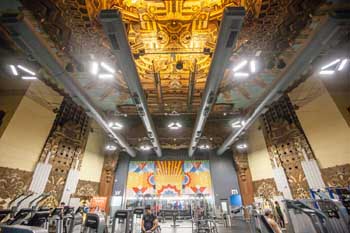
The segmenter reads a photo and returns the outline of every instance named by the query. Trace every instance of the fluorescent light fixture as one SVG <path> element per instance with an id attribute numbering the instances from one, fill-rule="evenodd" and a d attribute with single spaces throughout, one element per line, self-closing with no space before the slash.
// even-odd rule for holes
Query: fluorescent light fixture
<path id="1" fill-rule="evenodd" d="M 255 73 L 256 71 L 256 64 L 254 60 L 251 60 L 250 63 L 250 69 L 251 73 Z"/>
<path id="2" fill-rule="evenodd" d="M 98 77 L 100 79 L 110 79 L 114 77 L 112 74 L 99 74 Z"/>
<path id="3" fill-rule="evenodd" d="M 178 122 L 172 122 L 168 125 L 168 129 L 169 128 L 173 130 L 176 130 L 182 128 L 182 125 Z"/>
<path id="4" fill-rule="evenodd" d="M 150 150 L 152 147 L 148 145 L 141 145 L 140 148 L 141 150 L 146 151 Z"/>
<path id="5" fill-rule="evenodd" d="M 91 66 L 91 70 L 90 70 L 93 75 L 97 75 L 99 70 L 99 66 L 97 62 L 93 61 L 95 62 L 92 62 Z"/>
<path id="6" fill-rule="evenodd" d="M 16 67 L 13 65 L 8 66 L 10 67 L 11 71 L 14 76 L 17 76 L 18 74 Z"/>
<path id="7" fill-rule="evenodd" d="M 37 75 L 32 71 L 25 67 L 20 65 L 17 65 L 17 67 L 23 71 L 24 71 L 33 76 Z"/>
<path id="8" fill-rule="evenodd" d="M 210 149 L 210 146 L 207 144 L 203 144 L 199 146 L 199 149 Z"/>
<path id="9" fill-rule="evenodd" d="M 321 70 L 324 70 L 340 62 L 340 59 L 337 59 L 328 64 L 322 67 Z"/>
<path id="10" fill-rule="evenodd" d="M 249 61 L 245 60 L 243 61 L 237 65 L 237 66 L 233 68 L 234 73 L 235 72 L 243 68 L 248 62 Z"/>
<path id="11" fill-rule="evenodd" d="M 338 68 L 338 72 L 339 71 L 343 70 L 346 65 L 348 61 L 348 59 L 343 59 Z"/>
<path id="12" fill-rule="evenodd" d="M 240 128 L 244 126 L 245 125 L 245 121 L 236 121 L 231 124 L 232 128 Z"/>
<path id="13" fill-rule="evenodd" d="M 100 63 L 100 64 L 104 69 L 113 74 L 115 73 L 115 70 L 111 67 L 105 63 L 103 62 Z"/>
<path id="14" fill-rule="evenodd" d="M 118 130 L 122 129 L 123 127 L 123 125 L 117 122 L 110 122 L 108 125 L 111 129 Z"/>
<path id="15" fill-rule="evenodd" d="M 236 72 L 238 73 L 234 73 L 234 77 L 249 77 L 249 73 L 241 72 Z"/>
<path id="16" fill-rule="evenodd" d="M 108 145 L 104 148 L 108 151 L 113 151 L 117 149 L 118 148 L 114 145 L 108 144 L 110 145 Z"/>
<path id="17" fill-rule="evenodd" d="M 333 70 L 322 70 L 318 73 L 321 75 L 332 75 L 336 72 Z"/>
<path id="18" fill-rule="evenodd" d="M 34 76 L 22 76 L 21 78 L 24 80 L 35 80 L 38 78 Z"/>
<path id="19" fill-rule="evenodd" d="M 244 144 L 239 144 L 235 147 L 238 149 L 244 149 L 248 148 L 247 144 L 243 143 Z"/>

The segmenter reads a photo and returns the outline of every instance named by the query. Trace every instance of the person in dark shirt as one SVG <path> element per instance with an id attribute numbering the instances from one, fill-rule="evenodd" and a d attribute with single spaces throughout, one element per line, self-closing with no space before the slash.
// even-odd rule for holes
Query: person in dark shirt
<path id="1" fill-rule="evenodd" d="M 145 209 L 145 213 L 143 216 L 141 224 L 142 230 L 142 232 L 147 233 L 151 232 L 155 232 L 158 228 L 158 220 L 156 216 L 152 214 L 151 208 L 150 206 L 146 206 Z"/>
<path id="2" fill-rule="evenodd" d="M 279 225 L 283 228 L 285 227 L 285 223 L 283 214 L 280 206 L 278 202 L 276 200 L 275 202 L 275 207 L 278 217 L 278 221 Z"/>

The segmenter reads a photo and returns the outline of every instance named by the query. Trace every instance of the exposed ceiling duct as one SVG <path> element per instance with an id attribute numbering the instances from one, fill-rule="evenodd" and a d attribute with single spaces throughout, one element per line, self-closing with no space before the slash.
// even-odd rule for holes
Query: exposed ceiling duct
<path id="1" fill-rule="evenodd" d="M 312 60 L 318 56 L 322 49 L 326 47 L 331 38 L 336 34 L 340 27 L 339 23 L 347 21 L 350 22 L 350 14 L 343 11 L 338 16 L 336 13 L 334 17 L 329 17 L 319 24 L 316 32 L 311 37 L 303 48 L 295 56 L 292 63 L 283 71 L 278 80 L 272 88 L 266 92 L 265 96 L 252 112 L 245 119 L 245 124 L 236 131 L 233 131 L 220 147 L 217 152 L 218 156 L 222 154 L 231 146 L 244 130 L 251 126 L 254 122 L 268 107 L 271 103 L 280 97 L 280 94 L 284 92 L 292 82 L 299 78 L 300 76 L 310 64 Z"/>
<path id="2" fill-rule="evenodd" d="M 111 45 L 111 49 L 113 53 L 117 59 L 118 65 L 120 67 L 124 77 L 125 82 L 126 82 L 133 100 L 136 105 L 137 110 L 144 124 L 147 131 L 147 134 L 151 142 L 158 157 L 161 157 L 162 155 L 161 149 L 156 131 L 147 104 L 143 89 L 141 85 L 140 80 L 133 57 L 130 47 L 124 24 L 122 18 L 121 13 L 116 10 L 103 10 L 100 14 L 100 19 L 103 26 L 106 35 L 109 40 Z"/>
<path id="3" fill-rule="evenodd" d="M 63 84 L 67 92 L 72 98 L 76 102 L 88 110 L 90 116 L 95 119 L 100 126 L 122 147 L 126 150 L 129 155 L 133 157 L 136 156 L 136 152 L 127 142 L 123 136 L 118 133 L 113 131 L 108 125 L 102 112 L 100 112 L 93 102 L 80 86 L 71 75 L 66 72 L 64 68 L 65 65 L 59 57 L 54 53 L 51 50 L 43 40 L 38 32 L 39 30 L 30 23 L 26 16 L 21 14 L 17 11 L 17 7 L 10 8 L 16 12 L 1 16 L 1 22 L 5 25 L 16 44 L 28 54 L 29 54 L 43 67 L 59 82 Z"/>
<path id="4" fill-rule="evenodd" d="M 225 70 L 228 66 L 229 60 L 235 46 L 238 35 L 241 29 L 245 13 L 244 8 L 238 7 L 240 8 L 227 7 L 224 11 L 216 44 L 216 47 L 213 56 L 202 99 L 201 104 L 196 120 L 193 132 L 189 149 L 189 156 L 192 156 L 196 148 L 203 131 L 205 124 L 207 118 L 215 102 L 219 86 L 224 75 Z"/>

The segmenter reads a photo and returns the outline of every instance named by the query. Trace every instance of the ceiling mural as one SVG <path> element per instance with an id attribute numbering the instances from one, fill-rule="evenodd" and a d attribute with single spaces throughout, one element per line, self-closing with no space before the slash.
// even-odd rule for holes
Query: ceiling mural
<path id="1" fill-rule="evenodd" d="M 284 62 L 280 57 L 281 53 L 287 49 L 294 46 L 295 38 L 310 20 L 309 15 L 317 6 L 319 1 L 308 1 L 302 4 L 297 0 L 158 0 L 67 0 L 50 1 L 36 0 L 37 4 L 32 1 L 24 0 L 25 4 L 40 21 L 41 25 L 50 36 L 59 52 L 63 52 L 70 56 L 76 67 L 72 67 L 72 76 L 77 79 L 88 94 L 101 109 L 108 112 L 118 111 L 128 113 L 136 113 L 122 73 L 118 68 L 118 63 L 112 54 L 99 21 L 99 12 L 103 9 L 117 9 L 121 11 L 126 28 L 130 45 L 151 113 L 176 111 L 196 113 L 203 92 L 218 34 L 220 22 L 224 8 L 230 6 L 236 7 L 244 6 L 246 10 L 246 18 L 231 60 L 233 64 L 247 58 L 255 58 L 261 70 L 247 80 L 234 79 L 229 66 L 226 71 L 217 100 L 217 105 L 222 107 L 214 108 L 214 112 L 224 110 L 240 111 L 251 107 L 271 85 L 278 75 L 278 71 L 274 64 Z M 117 71 L 113 80 L 102 81 L 91 75 L 88 70 L 80 67 L 87 67 L 92 59 L 105 61 L 115 67 Z M 194 92 L 188 93 L 192 86 Z"/>

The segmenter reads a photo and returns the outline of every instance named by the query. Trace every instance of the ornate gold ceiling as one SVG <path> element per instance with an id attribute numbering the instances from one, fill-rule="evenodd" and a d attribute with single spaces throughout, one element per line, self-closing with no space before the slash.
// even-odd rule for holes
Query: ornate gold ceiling
<path id="1" fill-rule="evenodd" d="M 219 22 L 224 8 L 228 6 L 240 6 L 240 0 L 168 0 L 164 1 L 156 0 L 136 0 L 114 1 L 103 1 L 86 1 L 87 8 L 91 20 L 98 20 L 97 16 L 101 9 L 111 9 L 116 8 L 121 9 L 123 17 L 127 25 L 128 37 L 142 83 L 143 87 L 147 94 L 149 103 L 152 110 L 152 103 L 158 105 L 159 110 L 168 106 L 179 111 L 186 111 L 188 94 L 188 90 L 190 83 L 190 76 L 194 73 L 196 91 L 194 104 L 199 104 L 199 93 L 203 90 L 205 83 L 211 60 L 211 56 L 214 49 L 218 32 Z M 159 84 L 161 87 L 161 93 L 157 92 L 155 80 L 159 76 Z"/>
<path id="2" fill-rule="evenodd" d="M 228 6 L 244 6 L 247 14 L 237 45 L 237 50 L 233 55 L 233 60 L 242 55 L 250 55 L 258 50 L 262 51 L 262 63 L 272 58 L 276 59 L 283 51 L 292 46 L 295 38 L 310 20 L 310 14 L 318 5 L 320 0 L 303 1 L 299 0 L 58 0 L 54 1 L 36 0 L 23 0 L 24 4 L 36 17 L 42 28 L 48 33 L 55 44 L 57 50 L 69 56 L 78 64 L 93 55 L 99 59 L 107 59 L 113 63 L 118 64 L 111 52 L 98 19 L 99 12 L 103 9 L 117 9 L 121 10 L 126 27 L 131 48 L 134 58 L 147 99 L 151 113 L 171 112 L 171 111 L 196 113 L 200 103 L 217 37 L 220 20 L 224 8 Z M 214 111 L 241 111 L 253 105 L 258 98 L 269 88 L 277 76 L 278 70 L 272 69 L 262 72 L 245 82 L 235 82 L 227 72 L 221 86 L 220 91 Z M 74 75 L 93 100 L 105 111 L 110 112 L 117 111 L 137 114 L 129 93 L 123 76 L 120 72 L 112 83 L 102 83 L 79 70 Z M 194 88 L 190 96 L 190 86 Z"/>

